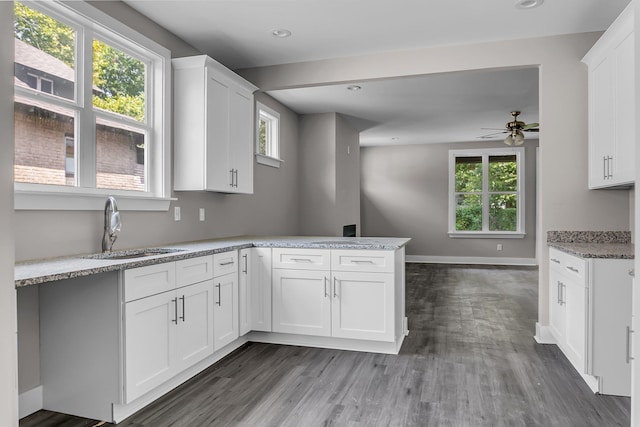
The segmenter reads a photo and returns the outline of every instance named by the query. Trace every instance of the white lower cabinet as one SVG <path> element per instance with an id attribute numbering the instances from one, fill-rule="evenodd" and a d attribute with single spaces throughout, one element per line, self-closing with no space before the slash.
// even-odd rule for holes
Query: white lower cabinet
<path id="1" fill-rule="evenodd" d="M 332 322 L 331 327 L 332 337 L 388 341 L 394 341 L 394 309 L 394 297 L 393 274 L 386 273 L 334 272 L 333 277 L 332 312 L 331 316 Z"/>
<path id="2" fill-rule="evenodd" d="M 251 331 L 271 332 L 272 319 L 271 312 L 272 301 L 271 266 L 271 248 L 247 248 L 240 250 L 239 267 L 239 315 L 240 319 L 239 326 L 240 337 Z"/>
<path id="3" fill-rule="evenodd" d="M 631 305 L 631 278 L 628 273 L 633 267 L 633 260 L 617 259 L 584 259 L 550 247 L 549 260 L 550 330 L 556 342 L 567 358 L 587 382 L 595 393 L 629 396 L 631 384 L 630 347 Z"/>
<path id="4" fill-rule="evenodd" d="M 330 271 L 306 270 L 274 269 L 273 274 L 273 331 L 306 335 L 331 336 L 331 300 L 329 288 Z"/>
<path id="5" fill-rule="evenodd" d="M 238 296 L 238 278 L 237 273 L 231 273 L 213 279 L 215 283 L 214 300 L 213 332 L 214 336 L 214 351 L 218 350 L 234 341 L 239 335 Z"/>
<path id="6" fill-rule="evenodd" d="M 236 340 L 239 336 L 239 308 L 238 253 L 236 250 L 214 254 L 213 259 L 214 265 L 213 269 L 214 283 L 213 333 L 214 337 L 214 352 Z"/>
<path id="7" fill-rule="evenodd" d="M 212 304 L 213 282 L 210 280 L 126 303 L 125 308 L 125 357 L 126 401 L 128 403 L 213 353 L 213 309 Z"/>
<path id="8" fill-rule="evenodd" d="M 287 333 L 363 340 L 392 342 L 395 338 L 395 308 L 393 251 L 379 257 L 385 251 L 309 249 L 273 249 L 274 266 L 273 273 L 273 331 Z M 286 264 L 287 268 L 277 268 Z"/>
<path id="9" fill-rule="evenodd" d="M 158 276 L 159 266 L 173 266 L 181 283 L 192 281 L 199 282 L 169 291 L 147 296 L 125 303 L 124 314 L 124 358 L 125 402 L 129 403 L 184 370 L 212 354 L 214 350 L 213 331 L 213 287 L 211 264 L 211 257 L 202 257 L 177 262 L 125 270 L 124 295 L 133 294 L 126 289 L 139 289 L 144 285 L 148 287 L 149 277 L 166 277 L 162 274 Z M 174 280 L 173 287 L 177 286 Z"/>

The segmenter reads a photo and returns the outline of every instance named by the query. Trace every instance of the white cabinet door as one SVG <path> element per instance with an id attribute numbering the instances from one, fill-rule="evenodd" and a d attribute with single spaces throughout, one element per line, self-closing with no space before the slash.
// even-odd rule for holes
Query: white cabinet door
<path id="1" fill-rule="evenodd" d="M 243 336 L 251 330 L 251 325 L 252 313 L 251 309 L 252 305 L 251 300 L 250 286 L 253 276 L 253 272 L 250 267 L 253 259 L 253 253 L 251 248 L 247 248 L 239 251 L 240 264 L 239 281 L 239 335 Z"/>
<path id="2" fill-rule="evenodd" d="M 239 328 L 238 324 L 239 320 L 238 309 L 238 277 L 237 273 L 231 273 L 226 275 L 214 278 L 215 287 L 214 292 L 214 317 L 213 321 L 214 329 L 214 352 L 235 340 L 239 335 Z"/>
<path id="3" fill-rule="evenodd" d="M 615 111 L 612 87 L 613 81 L 613 72 L 612 61 L 610 57 L 604 57 L 598 63 L 589 66 L 589 188 L 598 188 L 608 185 L 610 181 L 612 159 L 614 152 L 613 146 L 614 136 L 614 117 Z"/>
<path id="4" fill-rule="evenodd" d="M 563 300 L 565 307 L 566 319 L 565 330 L 564 353 L 578 371 L 582 373 L 586 371 L 585 357 L 586 341 L 586 327 L 587 323 L 586 310 L 586 290 L 583 283 L 573 280 L 568 279 L 564 281 L 564 296 Z"/>
<path id="5" fill-rule="evenodd" d="M 635 84 L 635 72 L 634 37 L 632 32 L 616 46 L 614 55 L 615 85 L 615 149 L 613 169 L 613 180 L 617 183 L 630 183 L 635 181 L 635 94 L 633 89 Z"/>
<path id="6" fill-rule="evenodd" d="M 178 307 L 178 321 L 176 339 L 176 368 L 180 371 L 185 369 L 202 360 L 213 353 L 213 301 L 214 287 L 213 280 L 209 280 L 180 288 L 176 292 Z"/>
<path id="7" fill-rule="evenodd" d="M 215 73 L 208 67 L 206 71 L 207 79 L 207 94 L 205 110 L 206 114 L 206 124 L 207 128 L 205 150 L 205 189 L 209 191 L 218 191 L 227 192 L 231 190 L 230 168 L 228 167 L 229 149 L 228 143 L 229 135 L 229 113 L 228 109 L 229 97 L 229 86 L 215 77 Z"/>
<path id="8" fill-rule="evenodd" d="M 273 269 L 273 332 L 279 332 L 321 336 L 331 336 L 331 312 L 330 281 L 329 272 L 312 270 Z"/>
<path id="9" fill-rule="evenodd" d="M 254 138 L 254 109 L 253 96 L 250 92 L 237 89 L 232 87 L 229 93 L 229 163 L 232 174 L 232 182 L 233 192 L 253 194 Z"/>
<path id="10" fill-rule="evenodd" d="M 332 336 L 343 338 L 383 341 L 394 342 L 394 277 L 392 273 L 337 272 L 333 274 L 332 289 Z"/>
<path id="11" fill-rule="evenodd" d="M 251 329 L 256 331 L 271 332 L 272 328 L 272 252 L 270 248 L 251 248 L 252 257 L 249 266 L 250 279 L 249 296 L 250 294 Z"/>
<path id="12" fill-rule="evenodd" d="M 174 343 L 178 318 L 176 294 L 174 290 L 149 297 L 126 303 L 125 309 L 125 401 L 128 403 L 171 378 L 175 373 L 175 347 Z"/>
<path id="13" fill-rule="evenodd" d="M 550 327 L 556 341 L 560 345 L 564 341 L 566 317 L 564 303 L 563 303 L 565 280 L 555 269 L 550 268 L 549 273 L 549 296 L 550 318 Z"/>

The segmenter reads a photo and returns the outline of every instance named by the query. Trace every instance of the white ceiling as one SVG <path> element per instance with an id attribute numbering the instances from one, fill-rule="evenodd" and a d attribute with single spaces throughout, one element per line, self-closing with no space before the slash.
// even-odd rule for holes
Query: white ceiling
<path id="1" fill-rule="evenodd" d="M 513 0 L 165 0 L 124 0 L 131 6 L 205 53 L 232 69 L 254 67 L 434 46 L 463 44 L 605 30 L 631 0 L 546 0 L 541 7 L 529 10 L 515 9 Z M 401 138 L 396 143 L 415 143 L 469 141 L 482 134 L 481 127 L 502 127 L 510 118 L 509 112 L 514 109 L 524 111 L 520 119 L 526 122 L 538 121 L 537 69 L 456 73 L 361 83 L 363 90 L 356 92 L 346 91 L 344 85 L 294 89 L 268 92 L 298 113 L 337 112 L 350 116 L 362 131 L 362 143 L 366 145 L 389 144 L 392 137 Z M 281 39 L 271 36 L 272 29 L 290 29 L 292 37 Z"/>

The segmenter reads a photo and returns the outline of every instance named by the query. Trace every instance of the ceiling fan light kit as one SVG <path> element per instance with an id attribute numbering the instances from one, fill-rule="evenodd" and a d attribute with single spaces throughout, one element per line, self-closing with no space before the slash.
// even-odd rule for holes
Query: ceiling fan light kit
<path id="1" fill-rule="evenodd" d="M 507 133 L 508 135 L 503 142 L 507 145 L 522 145 L 525 139 L 524 132 L 539 132 L 539 123 L 532 123 L 526 124 L 522 121 L 518 121 L 518 116 L 522 113 L 519 111 L 512 111 L 511 113 L 513 120 L 506 123 L 504 131 L 482 136 L 478 138 L 487 138 L 494 137 L 497 135 Z"/>

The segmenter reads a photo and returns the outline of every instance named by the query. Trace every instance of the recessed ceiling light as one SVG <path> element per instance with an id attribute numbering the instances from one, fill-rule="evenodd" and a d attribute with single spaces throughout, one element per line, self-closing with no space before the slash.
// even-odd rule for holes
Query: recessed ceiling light
<path id="1" fill-rule="evenodd" d="M 350 85 L 349 87 L 348 85 L 346 89 L 352 91 L 358 91 L 362 89 L 362 87 L 357 85 Z"/>
<path id="2" fill-rule="evenodd" d="M 289 30 L 285 29 L 274 29 L 276 30 L 272 30 L 271 35 L 277 38 L 285 38 L 290 37 L 292 33 Z"/>
<path id="3" fill-rule="evenodd" d="M 544 2 L 544 0 L 516 0 L 515 5 L 516 8 L 521 9 L 530 9 L 535 8 L 541 6 Z"/>

